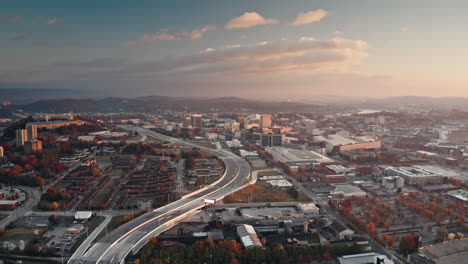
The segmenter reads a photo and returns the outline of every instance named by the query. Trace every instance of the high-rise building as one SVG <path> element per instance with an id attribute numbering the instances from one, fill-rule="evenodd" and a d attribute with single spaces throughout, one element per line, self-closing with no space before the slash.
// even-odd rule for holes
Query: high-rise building
<path id="1" fill-rule="evenodd" d="M 19 146 L 24 145 L 24 144 L 28 139 L 28 137 L 27 130 L 23 129 L 20 129 L 16 130 L 16 145 Z"/>
<path id="2" fill-rule="evenodd" d="M 191 119 L 190 117 L 186 117 L 184 120 L 183 125 L 184 128 L 187 128 L 191 126 Z"/>
<path id="3" fill-rule="evenodd" d="M 270 114 L 262 114 L 260 117 L 260 128 L 271 128 L 272 122 L 272 115 Z"/>
<path id="4" fill-rule="evenodd" d="M 302 121 L 303 126 L 305 134 L 313 134 L 313 131 L 316 127 L 316 122 L 315 120 L 305 119 L 303 120 Z"/>
<path id="5" fill-rule="evenodd" d="M 37 137 L 37 125 L 27 125 L 26 129 L 27 131 L 28 140 L 35 140 Z"/>
<path id="6" fill-rule="evenodd" d="M 4 157 L 4 150 L 2 146 L 0 146 L 0 159 Z"/>
<path id="7" fill-rule="evenodd" d="M 281 134 L 262 134 L 260 137 L 260 143 L 262 147 L 268 147 L 281 146 L 282 144 L 283 135 Z"/>
<path id="8" fill-rule="evenodd" d="M 202 115 L 196 114 L 198 115 L 192 115 L 191 118 L 191 124 L 193 128 L 202 128 Z"/>
<path id="9" fill-rule="evenodd" d="M 32 140 L 34 141 L 29 141 L 25 142 L 24 146 L 26 155 L 27 154 L 30 154 L 43 151 L 42 150 L 42 141 L 38 140 Z"/>

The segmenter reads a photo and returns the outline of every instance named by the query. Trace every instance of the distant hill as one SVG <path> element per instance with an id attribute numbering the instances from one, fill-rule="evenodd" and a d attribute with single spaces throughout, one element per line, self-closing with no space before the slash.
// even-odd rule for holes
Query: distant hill
<path id="1" fill-rule="evenodd" d="M 185 98 L 161 96 L 147 96 L 149 97 L 127 98 L 120 98 L 112 97 L 101 99 L 60 99 L 40 100 L 33 103 L 15 106 L 16 109 L 20 109 L 30 113 L 45 112 L 49 113 L 78 112 L 84 113 L 89 112 L 124 112 L 126 113 L 153 112 L 167 109 L 179 111 L 201 112 L 214 111 L 223 112 L 256 111 L 260 112 L 303 111 L 313 111 L 319 109 L 316 105 L 293 102 L 268 102 L 258 101 L 233 97 L 211 98 Z"/>
<path id="2" fill-rule="evenodd" d="M 415 96 L 400 96 L 398 97 L 391 97 L 379 99 L 366 100 L 365 103 L 366 105 L 377 106 L 387 105 L 400 106 L 412 106 L 432 108 L 455 108 L 462 107 L 466 108 L 468 105 L 468 98 L 462 97 L 437 97 Z"/>
<path id="3" fill-rule="evenodd" d="M 5 102 L 11 102 L 15 104 L 25 104 L 34 102 L 38 100 L 46 99 L 67 98 L 71 97 L 78 96 L 75 91 L 71 90 L 61 89 L 51 89 L 29 88 L 0 88 L 0 103 Z"/>

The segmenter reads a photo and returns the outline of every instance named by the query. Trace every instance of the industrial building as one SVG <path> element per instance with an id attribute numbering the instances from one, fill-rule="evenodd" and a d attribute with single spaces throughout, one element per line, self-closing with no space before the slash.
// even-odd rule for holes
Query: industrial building
<path id="1" fill-rule="evenodd" d="M 376 138 L 366 136 L 354 137 L 345 137 L 335 134 L 331 135 L 328 135 L 328 137 L 320 136 L 315 136 L 313 141 L 320 142 L 324 142 L 326 147 L 327 153 L 338 152 L 345 152 L 354 150 L 358 150 L 381 149 L 381 141 L 374 139 Z"/>
<path id="2" fill-rule="evenodd" d="M 468 239 L 462 239 L 458 240 L 449 241 L 439 244 L 431 245 L 424 247 L 420 248 L 418 253 L 410 256 L 410 263 L 421 264 L 446 264 L 465 263 L 468 258 Z"/>
<path id="3" fill-rule="evenodd" d="M 339 184 L 341 185 L 336 185 L 335 190 L 331 191 L 330 194 L 334 196 L 339 196 L 344 198 L 357 197 L 362 197 L 366 196 L 366 192 L 365 192 L 358 187 L 356 186 L 344 184 L 343 185 Z"/>
<path id="4" fill-rule="evenodd" d="M 257 235 L 252 225 L 243 224 L 238 226 L 237 227 L 237 233 L 241 241 L 242 245 L 246 248 L 260 247 L 263 245 L 262 244 Z"/>

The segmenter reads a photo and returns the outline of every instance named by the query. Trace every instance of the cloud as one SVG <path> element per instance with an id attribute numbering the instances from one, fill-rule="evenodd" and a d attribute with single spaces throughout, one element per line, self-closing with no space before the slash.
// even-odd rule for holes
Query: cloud
<path id="1" fill-rule="evenodd" d="M 15 15 L 8 13 L 7 13 L 0 16 L 0 22 L 6 23 L 9 24 L 13 24 L 19 22 L 22 18 L 21 16 Z"/>
<path id="2" fill-rule="evenodd" d="M 179 40 L 180 38 L 175 35 L 168 33 L 168 29 L 162 29 L 158 32 L 153 34 L 145 34 L 139 38 L 140 39 L 134 41 L 130 41 L 123 43 L 124 46 L 139 45 L 137 44 L 154 43 L 164 41 L 170 41 Z"/>
<path id="3" fill-rule="evenodd" d="M 147 43 L 154 43 L 164 41 L 171 41 L 185 39 L 194 40 L 201 39 L 207 31 L 212 31 L 216 29 L 216 26 L 208 25 L 201 28 L 188 31 L 184 31 L 177 34 L 169 33 L 167 29 L 162 29 L 158 32 L 153 34 L 145 34 L 137 40 L 125 42 L 121 45 L 125 46 L 129 46 Z"/>
<path id="4" fill-rule="evenodd" d="M 46 25 L 52 25 L 57 23 L 58 21 L 58 19 L 56 18 L 51 18 L 47 20 L 43 23 Z"/>
<path id="5" fill-rule="evenodd" d="M 324 18 L 328 15 L 328 11 L 321 9 L 316 10 L 307 12 L 303 12 L 299 13 L 291 25 L 295 26 L 309 24 L 313 23 L 318 22 Z"/>
<path id="6" fill-rule="evenodd" d="M 237 29 L 250 28 L 255 26 L 271 24 L 277 24 L 280 22 L 276 19 L 270 18 L 264 18 L 263 16 L 256 12 L 245 12 L 245 13 L 238 17 L 231 19 L 225 26 L 226 29 Z"/>
<path id="7" fill-rule="evenodd" d="M 212 52 L 213 52 L 216 50 L 212 48 L 207 48 L 205 49 L 200 51 L 200 54 L 206 54 Z"/>
<path id="8" fill-rule="evenodd" d="M 225 48 L 229 48 L 227 49 L 232 48 L 239 48 L 242 46 L 239 44 L 233 44 L 231 45 L 225 45 Z"/>
<path id="9" fill-rule="evenodd" d="M 340 31 L 334 31 L 332 34 L 336 36 L 340 36 L 344 35 L 344 32 Z"/>
<path id="10" fill-rule="evenodd" d="M 192 40 L 201 39 L 204 35 L 206 33 L 209 31 L 212 31 L 216 29 L 216 27 L 211 25 L 207 25 L 199 29 L 195 29 L 189 32 L 187 31 L 181 33 L 182 36 L 184 37 Z"/>
<path id="11" fill-rule="evenodd" d="M 409 28 L 405 26 L 404 26 L 400 28 L 400 31 L 403 33 L 405 33 L 409 31 Z"/>
<path id="12" fill-rule="evenodd" d="M 207 74 L 223 71 L 228 71 L 240 73 L 267 72 L 289 72 L 293 70 L 319 72 L 324 71 L 339 72 L 346 71 L 349 66 L 358 64 L 366 58 L 368 45 L 365 41 L 336 38 L 328 40 L 319 40 L 307 37 L 291 41 L 275 41 L 265 42 L 261 45 L 255 44 L 217 50 L 209 48 L 202 51 L 198 54 L 176 58 L 169 58 L 138 64 L 133 64 L 123 69 L 121 74 L 136 74 L 140 76 L 147 74 L 156 75 L 185 72 Z"/>

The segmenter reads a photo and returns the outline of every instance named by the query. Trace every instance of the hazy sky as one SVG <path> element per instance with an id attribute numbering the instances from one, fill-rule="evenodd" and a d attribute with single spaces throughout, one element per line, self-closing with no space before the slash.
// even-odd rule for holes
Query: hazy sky
<path id="1" fill-rule="evenodd" d="M 91 96 L 94 89 L 99 94 L 134 96 L 143 94 L 215 96 L 306 98 L 316 95 L 369 96 L 427 95 L 432 96 L 468 96 L 468 1 L 464 0 L 323 0 L 277 0 L 190 0 L 75 1 L 19 0 L 2 2 L 0 13 L 0 87 L 35 87 L 83 90 Z"/>

